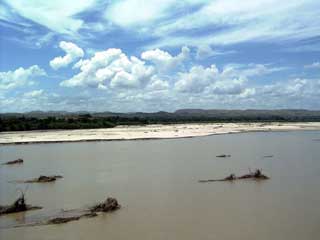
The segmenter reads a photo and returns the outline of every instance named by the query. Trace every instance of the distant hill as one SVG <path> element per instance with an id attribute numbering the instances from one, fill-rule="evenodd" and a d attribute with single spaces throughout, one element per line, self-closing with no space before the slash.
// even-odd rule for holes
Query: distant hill
<path id="1" fill-rule="evenodd" d="M 138 112 L 132 113 L 114 113 L 110 112 L 100 113 L 92 113 L 92 116 L 103 117 L 121 117 L 132 118 L 136 117 L 146 119 L 170 119 L 175 120 L 179 119 L 184 120 L 190 119 L 191 120 L 224 120 L 228 121 L 237 120 L 257 120 L 261 121 L 265 120 L 267 121 L 272 120 L 295 121 L 320 121 L 320 111 L 315 111 L 299 109 L 266 110 L 257 110 L 253 109 L 245 110 L 217 110 L 213 109 L 209 110 L 199 109 L 181 109 L 174 112 L 164 112 L 164 111 L 149 113 Z"/>
<path id="2" fill-rule="evenodd" d="M 58 111 L 50 111 L 46 112 L 42 111 L 35 111 L 23 113 L 4 113 L 0 114 L 0 118 L 15 117 L 37 118 L 58 117 L 75 117 L 88 114 L 94 117 L 112 117 L 135 118 L 143 118 L 147 119 L 150 118 L 173 119 L 178 118 L 185 119 L 194 118 L 201 119 L 199 118 L 222 119 L 240 119 L 238 118 L 250 119 L 267 120 L 275 118 L 279 118 L 283 120 L 313 120 L 320 121 L 320 111 L 300 109 L 291 109 L 269 110 L 250 109 L 246 110 L 232 110 L 210 109 L 207 110 L 203 109 L 180 109 L 173 112 L 168 112 L 162 111 L 149 113 L 145 112 L 118 113 L 116 112 L 96 112 L 80 111 L 76 112 Z"/>
<path id="3" fill-rule="evenodd" d="M 258 110 L 254 109 L 242 110 L 214 110 L 192 109 L 182 109 L 174 112 L 175 115 L 183 117 L 203 117 L 223 119 L 236 119 L 243 118 L 247 119 L 268 120 L 278 118 L 281 120 L 314 120 L 319 121 L 320 117 L 320 111 L 315 111 L 300 109 L 292 109 L 270 110 Z"/>
<path id="4" fill-rule="evenodd" d="M 24 113 L 6 113 L 0 114 L 0 131 L 38 130 L 51 129 L 77 129 L 100 128 L 114 127 L 120 125 L 162 124 L 181 123 L 206 122 L 255 122 L 278 121 L 288 122 L 315 121 L 320 121 L 320 111 L 316 111 L 300 109 L 263 110 L 256 109 L 240 110 L 229 110 L 211 109 L 207 110 L 201 109 L 181 109 L 174 112 L 166 112 L 162 111 L 149 113 L 139 112 L 126 113 L 104 112 L 88 112 L 84 111 L 78 112 L 54 111 L 45 112 L 41 111 L 35 111 Z"/>

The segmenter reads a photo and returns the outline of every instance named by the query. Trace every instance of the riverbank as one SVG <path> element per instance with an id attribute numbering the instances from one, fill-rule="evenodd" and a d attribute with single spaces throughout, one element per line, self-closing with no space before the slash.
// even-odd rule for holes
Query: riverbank
<path id="1" fill-rule="evenodd" d="M 161 125 L 129 126 L 121 126 L 113 128 L 101 129 L 94 129 L 41 131 L 0 132 L 0 144 L 16 144 L 39 143 L 69 142 L 88 141 L 134 140 L 137 139 L 155 139 L 180 138 L 202 136 L 217 134 L 224 134 L 245 132 L 266 131 L 280 131 L 303 130 L 320 130 L 320 122 L 287 123 L 226 123 L 204 124 L 183 124 Z"/>

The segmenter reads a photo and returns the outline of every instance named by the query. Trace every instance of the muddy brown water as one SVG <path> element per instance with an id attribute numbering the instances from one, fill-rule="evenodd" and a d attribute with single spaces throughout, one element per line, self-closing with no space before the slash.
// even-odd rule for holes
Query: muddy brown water
<path id="1" fill-rule="evenodd" d="M 25 160 L 23 165 L 0 167 L 0 204 L 10 203 L 19 195 L 18 188 L 25 189 L 27 185 L 26 196 L 30 204 L 44 206 L 42 210 L 4 216 L 0 216 L 0 239 L 28 239 L 32 240 L 59 239 L 179 239 L 187 240 L 196 239 L 291 239 L 317 239 L 320 235 L 320 143 L 312 140 L 320 138 L 320 131 L 305 131 L 301 132 L 249 133 L 221 135 L 183 139 L 136 141 L 92 142 L 0 146 L 0 162 L 21 158 Z M 108 196 L 116 197 L 122 206 L 119 211 L 61 225 L 13 228 L 13 225 L 35 220 L 63 209 L 70 209 L 82 207 L 104 200 Z M 240 174 L 247 173 L 249 167 L 262 169 L 272 179 L 258 182 L 247 180 L 234 182 L 198 183 L 198 179 L 221 178 L 231 173 Z M 14 184 L 7 181 L 30 179 L 41 175 L 63 175 L 64 178 L 53 183 L 41 184 Z M 215 158 L 220 154 L 231 154 L 231 158 Z M 263 158 L 267 155 L 274 155 L 269 158 Z"/>

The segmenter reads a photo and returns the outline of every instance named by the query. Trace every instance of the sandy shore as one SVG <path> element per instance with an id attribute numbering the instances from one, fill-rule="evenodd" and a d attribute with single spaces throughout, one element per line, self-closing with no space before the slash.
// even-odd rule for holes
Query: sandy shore
<path id="1" fill-rule="evenodd" d="M 12 132 L 4 132 L 0 133 L 0 144 L 15 144 L 38 143 L 63 142 L 92 141 L 122 140 L 145 139 L 154 139 L 177 138 L 204 136 L 216 134 L 222 134 L 259 131 L 280 131 L 303 130 L 320 130 L 320 122 L 314 123 L 307 123 L 228 123 L 204 124 L 185 124 L 163 125 L 130 126 L 126 126 L 104 129 L 67 130 L 51 131 L 34 131 Z"/>

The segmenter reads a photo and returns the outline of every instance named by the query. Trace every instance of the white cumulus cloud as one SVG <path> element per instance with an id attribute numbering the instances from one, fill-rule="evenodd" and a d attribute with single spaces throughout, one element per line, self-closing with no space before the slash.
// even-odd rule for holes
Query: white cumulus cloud
<path id="1" fill-rule="evenodd" d="M 54 69 L 56 70 L 60 68 L 68 66 L 71 63 L 84 56 L 84 51 L 74 43 L 70 42 L 61 41 L 59 44 L 59 47 L 63 50 L 64 50 L 66 54 L 62 57 L 62 56 L 57 57 L 50 61 L 50 66 Z"/>
<path id="2" fill-rule="evenodd" d="M 6 90 L 15 89 L 15 88 L 33 84 L 35 79 L 38 77 L 47 75 L 46 74 L 46 72 L 37 65 L 34 65 L 30 67 L 25 69 L 26 68 L 21 67 L 13 71 L 1 72 L 0 73 L 0 90 Z"/>
<path id="3" fill-rule="evenodd" d="M 217 77 L 219 72 L 216 66 L 212 64 L 209 68 L 205 68 L 202 66 L 193 66 L 188 73 L 179 73 L 179 79 L 175 84 L 175 89 L 180 92 L 184 92 L 199 93 L 203 91 L 208 86 L 212 83 L 214 82 Z"/>
<path id="4" fill-rule="evenodd" d="M 135 88 L 140 86 L 150 79 L 154 72 L 154 68 L 145 64 L 145 62 L 133 56 L 130 58 L 119 49 L 112 48 L 107 50 L 95 53 L 95 55 L 90 59 L 83 60 L 77 63 L 74 67 L 79 68 L 81 72 L 71 78 L 62 82 L 61 86 L 69 87 L 80 86 L 87 86 L 96 88 L 105 89 L 109 87 L 114 88 Z"/>
<path id="5" fill-rule="evenodd" d="M 181 52 L 176 56 L 173 56 L 169 53 L 165 51 L 158 49 L 146 51 L 141 54 L 141 59 L 149 61 L 156 65 L 159 71 L 168 71 L 172 70 L 181 64 L 190 57 L 190 49 L 185 46 L 181 48 Z"/>
<path id="6" fill-rule="evenodd" d="M 209 87 L 211 88 L 210 91 L 215 94 L 220 95 L 239 95 L 243 93 L 246 89 L 246 85 L 247 79 L 245 78 L 239 77 L 241 78 L 229 79 L 225 80 L 221 80 L 216 82 L 211 86 Z"/>
<path id="7" fill-rule="evenodd" d="M 278 71 L 286 69 L 282 67 L 272 67 L 262 64 L 250 64 L 246 65 L 234 64 L 230 64 L 225 66 L 220 71 L 214 64 L 206 68 L 200 65 L 194 66 L 187 72 L 178 72 L 178 79 L 174 85 L 176 91 L 190 94 L 194 94 L 203 93 L 211 95 L 240 95 L 244 93 L 248 88 L 247 84 L 249 79 L 252 77 L 266 75 Z"/>
<path id="8" fill-rule="evenodd" d="M 160 91 L 169 89 L 169 85 L 168 81 L 160 79 L 157 75 L 153 76 L 147 87 L 147 90 L 156 91 Z"/>

